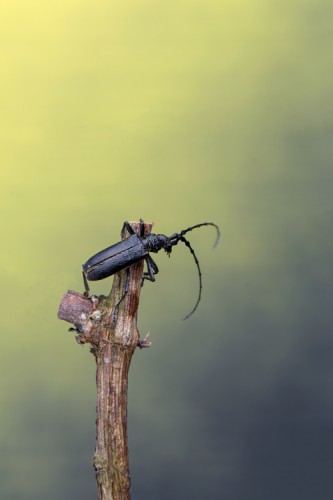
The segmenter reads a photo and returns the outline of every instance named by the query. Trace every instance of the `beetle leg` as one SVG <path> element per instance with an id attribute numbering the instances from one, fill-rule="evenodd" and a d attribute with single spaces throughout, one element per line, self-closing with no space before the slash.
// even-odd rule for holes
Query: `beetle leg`
<path id="1" fill-rule="evenodd" d="M 89 297 L 90 288 L 89 287 L 86 275 L 84 271 L 82 271 L 83 278 L 85 290 L 84 295 L 88 297 Z"/>
<path id="2" fill-rule="evenodd" d="M 142 284 L 143 286 L 143 280 L 146 279 L 153 282 L 155 281 L 155 276 L 153 276 L 159 272 L 159 270 L 155 262 L 150 256 L 151 255 L 147 255 L 145 258 L 145 260 L 147 264 L 147 271 L 149 272 L 145 272 L 143 273 Z"/>
<path id="3" fill-rule="evenodd" d="M 112 314 L 112 324 L 114 324 L 116 320 L 116 316 L 119 306 L 127 294 L 129 290 L 130 278 L 129 267 L 126 271 L 126 276 L 124 293 L 113 309 Z"/>
<path id="4" fill-rule="evenodd" d="M 144 235 L 145 231 L 145 228 L 143 219 L 140 219 L 140 237 L 144 237 L 145 233 Z"/>
<path id="5" fill-rule="evenodd" d="M 126 230 L 132 235 L 134 234 L 134 230 L 133 229 L 130 225 L 128 221 L 125 221 L 122 228 L 121 233 L 121 237 L 123 238 Z"/>
<path id="6" fill-rule="evenodd" d="M 126 277 L 125 286 L 124 297 L 128 292 L 129 291 L 130 277 L 129 268 L 127 268 L 126 271 Z M 121 301 L 123 299 L 122 297 Z"/>
<path id="7" fill-rule="evenodd" d="M 123 239 L 126 230 L 132 235 L 135 233 L 133 229 L 130 225 L 128 221 L 125 221 L 121 232 L 121 236 Z M 140 237 L 144 237 L 145 229 L 145 227 L 143 219 L 140 219 Z"/>

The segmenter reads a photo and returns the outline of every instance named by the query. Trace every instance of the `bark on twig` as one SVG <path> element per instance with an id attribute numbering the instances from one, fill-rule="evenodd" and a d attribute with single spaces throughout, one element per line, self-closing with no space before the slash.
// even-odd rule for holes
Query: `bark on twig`
<path id="1" fill-rule="evenodd" d="M 140 261 L 129 268 L 120 272 L 114 276 L 113 286 L 109 296 L 92 297 L 88 298 L 76 292 L 70 291 L 63 297 L 58 314 L 59 318 L 74 324 L 74 329 L 77 333 L 76 340 L 81 344 L 90 343 L 96 362 L 97 405 L 96 410 L 96 448 L 93 462 L 95 467 L 99 500 L 130 500 L 130 481 L 128 459 L 127 430 L 127 400 L 128 372 L 132 356 L 136 347 L 149 347 L 150 343 L 146 339 L 140 340 L 137 324 L 137 315 L 144 262 Z M 139 232 L 139 222 L 132 222 L 131 225 L 135 232 Z M 151 232 L 152 224 L 145 224 L 145 235 Z M 128 284 L 128 293 L 125 294 L 126 279 Z"/>

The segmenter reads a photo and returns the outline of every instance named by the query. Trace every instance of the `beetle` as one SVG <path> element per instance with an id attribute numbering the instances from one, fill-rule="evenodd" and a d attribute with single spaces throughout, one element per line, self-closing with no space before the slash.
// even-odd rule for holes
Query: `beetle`
<path id="1" fill-rule="evenodd" d="M 85 289 L 85 294 L 89 296 L 89 290 L 88 281 L 98 281 L 113 275 L 139 261 L 145 259 L 147 266 L 147 272 L 144 273 L 143 278 L 155 282 L 155 276 L 159 271 L 156 264 L 150 255 L 151 252 L 156 253 L 163 248 L 170 257 L 173 246 L 177 245 L 180 241 L 188 247 L 195 261 L 197 267 L 199 279 L 199 294 L 194 308 L 186 315 L 184 319 L 190 317 L 196 310 L 201 298 L 202 284 L 202 276 L 199 262 L 193 249 L 190 243 L 184 236 L 188 231 L 205 226 L 214 226 L 217 232 L 217 236 L 213 248 L 218 244 L 220 237 L 219 227 L 215 224 L 211 222 L 205 222 L 191 226 L 183 230 L 168 237 L 162 234 L 153 234 L 145 235 L 144 221 L 140 218 L 140 234 L 135 233 L 128 221 L 124 222 L 121 234 L 123 238 L 126 230 L 130 233 L 129 237 L 99 252 L 87 260 L 87 262 L 82 266 L 83 277 Z"/>

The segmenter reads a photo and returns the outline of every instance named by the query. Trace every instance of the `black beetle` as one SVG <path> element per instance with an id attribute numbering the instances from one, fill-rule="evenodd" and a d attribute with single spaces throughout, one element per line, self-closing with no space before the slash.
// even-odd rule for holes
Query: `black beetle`
<path id="1" fill-rule="evenodd" d="M 200 227 L 209 225 L 215 227 L 217 232 L 217 238 L 213 247 L 217 245 L 220 238 L 220 232 L 218 226 L 211 222 L 206 222 L 195 225 L 172 235 L 168 237 L 162 234 L 154 234 L 144 235 L 144 222 L 140 218 L 140 235 L 135 234 L 128 221 L 124 222 L 122 233 L 122 237 L 126 229 L 130 233 L 129 237 L 99 252 L 93 256 L 82 266 L 83 270 L 83 276 L 86 294 L 89 294 L 89 288 L 87 280 L 94 281 L 100 280 L 108 277 L 122 270 L 145 258 L 147 265 L 147 272 L 144 273 L 143 279 L 147 279 L 153 282 L 158 271 L 158 267 L 149 254 L 151 252 L 156 253 L 163 248 L 169 256 L 173 246 L 178 244 L 179 241 L 183 242 L 189 249 L 194 259 L 197 266 L 199 278 L 199 295 L 196 303 L 194 307 L 191 311 L 184 319 L 186 319 L 194 313 L 201 299 L 202 282 L 200 266 L 194 251 L 189 242 L 184 236 L 188 232 Z"/>

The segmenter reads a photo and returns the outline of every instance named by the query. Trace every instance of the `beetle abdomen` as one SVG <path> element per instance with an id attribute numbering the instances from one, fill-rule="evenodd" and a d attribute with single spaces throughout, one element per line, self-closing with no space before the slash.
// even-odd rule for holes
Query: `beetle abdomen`
<path id="1" fill-rule="evenodd" d="M 83 270 L 88 280 L 93 281 L 101 280 L 118 272 L 143 259 L 148 253 L 148 252 L 145 248 L 141 239 L 137 234 L 133 234 L 128 238 L 109 247 L 99 252 L 90 258 L 83 266 Z"/>

